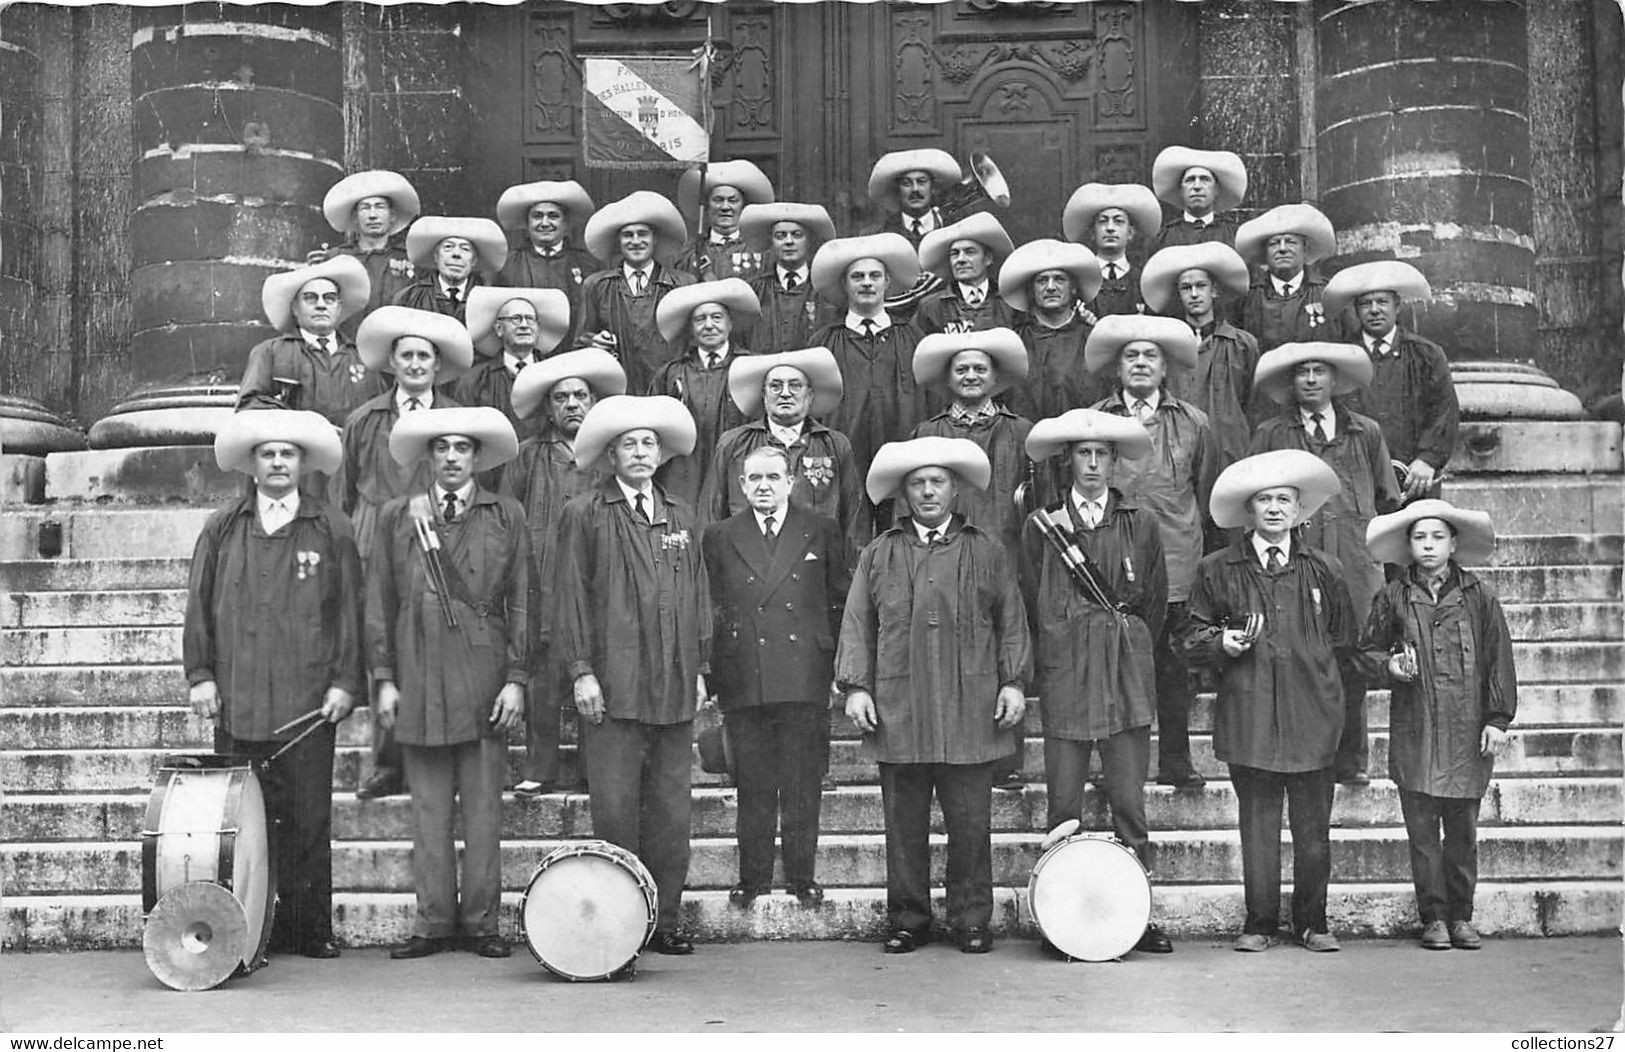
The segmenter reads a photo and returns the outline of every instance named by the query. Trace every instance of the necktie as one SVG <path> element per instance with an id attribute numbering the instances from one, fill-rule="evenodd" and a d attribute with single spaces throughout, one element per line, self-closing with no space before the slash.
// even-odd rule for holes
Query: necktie
<path id="1" fill-rule="evenodd" d="M 329 354 L 329 346 L 330 342 L 328 336 L 320 336 L 317 340 L 317 349 L 324 355 Z"/>
<path id="2" fill-rule="evenodd" d="M 1385 352 L 1385 340 L 1382 338 L 1377 338 L 1373 341 L 1372 350 L 1373 357 L 1382 357 Z"/>
<path id="3" fill-rule="evenodd" d="M 415 411 L 422 408 L 421 400 L 417 397 L 410 397 L 406 407 L 408 411 Z"/>
<path id="4" fill-rule="evenodd" d="M 1107 263 L 1105 266 L 1105 275 L 1107 280 L 1115 280 L 1117 277 L 1118 266 L 1114 263 Z"/>
<path id="5" fill-rule="evenodd" d="M 787 293 L 791 293 L 795 292 L 799 285 L 799 280 L 796 274 L 792 273 L 786 273 L 784 280 L 784 288 Z"/>
<path id="6" fill-rule="evenodd" d="M 263 528 L 268 535 L 274 533 L 291 519 L 286 506 L 282 501 L 272 501 L 268 506 L 262 520 Z"/>
<path id="7" fill-rule="evenodd" d="M 1441 574 L 1440 576 L 1430 577 L 1427 583 L 1430 594 L 1435 601 L 1439 599 L 1445 584 L 1445 577 Z"/>
<path id="8" fill-rule="evenodd" d="M 1280 571 L 1284 563 L 1282 549 L 1273 545 L 1266 548 L 1266 570 L 1272 574 Z"/>
<path id="9" fill-rule="evenodd" d="M 451 287 L 447 289 L 447 298 L 449 299 L 453 312 L 459 307 L 461 298 L 460 289 L 456 287 Z"/>
<path id="10" fill-rule="evenodd" d="M 1097 527 L 1100 521 L 1099 506 L 1096 501 L 1084 500 L 1082 504 L 1082 512 L 1081 517 L 1086 528 L 1093 529 Z"/>
<path id="11" fill-rule="evenodd" d="M 923 235 L 923 221 L 919 219 L 910 219 L 909 223 L 911 234 L 914 239 L 920 239 Z"/>
<path id="12" fill-rule="evenodd" d="M 966 304 L 972 308 L 977 308 L 981 306 L 984 298 L 984 294 L 982 290 L 977 288 L 973 288 L 966 291 Z"/>
<path id="13" fill-rule="evenodd" d="M 716 368 L 721 355 L 708 351 L 705 355 L 705 369 L 710 370 Z"/>
<path id="14" fill-rule="evenodd" d="M 448 492 L 444 494 L 443 503 L 443 517 L 446 522 L 451 522 L 455 520 L 457 511 L 458 500 L 456 494 L 452 492 Z"/>
<path id="15" fill-rule="evenodd" d="M 935 546 L 941 538 L 942 535 L 940 529 L 933 529 L 928 532 L 927 539 L 928 546 Z"/>
<path id="16" fill-rule="evenodd" d="M 634 295 L 640 296 L 643 295 L 646 284 L 646 276 L 642 270 L 636 270 L 632 276 L 632 288 Z"/>
<path id="17" fill-rule="evenodd" d="M 875 324 L 872 319 L 864 318 L 861 323 L 863 330 L 863 336 L 867 339 L 872 339 L 875 334 Z"/>
<path id="18" fill-rule="evenodd" d="M 647 523 L 651 521 L 646 508 L 646 497 L 642 492 L 635 494 L 635 508 L 637 516 L 644 522 Z"/>
<path id="19" fill-rule="evenodd" d="M 769 515 L 764 518 L 764 541 L 769 551 L 772 551 L 776 545 L 776 531 L 775 516 Z"/>
<path id="20" fill-rule="evenodd" d="M 516 359 L 514 367 L 514 373 L 517 375 L 529 362 L 525 359 Z"/>
<path id="21" fill-rule="evenodd" d="M 1313 437 L 1320 442 L 1327 442 L 1327 436 L 1322 423 L 1323 414 L 1318 412 L 1311 415 Z"/>
<path id="22" fill-rule="evenodd" d="M 1136 399 L 1133 404 L 1132 408 L 1135 419 L 1143 424 L 1147 423 L 1153 415 L 1148 403 L 1145 399 Z"/>

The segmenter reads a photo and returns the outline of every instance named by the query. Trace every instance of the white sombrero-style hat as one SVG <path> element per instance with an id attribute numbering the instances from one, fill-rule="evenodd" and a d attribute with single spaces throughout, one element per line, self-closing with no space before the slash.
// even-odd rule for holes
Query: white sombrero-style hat
<path id="1" fill-rule="evenodd" d="M 356 229 L 354 209 L 361 201 L 371 197 L 389 198 L 394 211 L 394 218 L 388 232 L 392 236 L 404 229 L 419 215 L 421 208 L 419 196 L 409 182 L 398 173 L 386 170 L 371 170 L 352 174 L 338 181 L 326 193 L 322 206 L 324 217 L 334 230 L 341 233 L 353 233 Z"/>
<path id="2" fill-rule="evenodd" d="M 481 268 L 493 274 L 501 270 L 507 259 L 508 247 L 506 236 L 498 225 L 488 218 L 472 217 L 422 216 L 413 223 L 407 234 L 406 246 L 409 259 L 415 267 L 432 272 L 434 254 L 441 241 L 449 237 L 458 237 L 469 241 L 474 247 Z"/>
<path id="3" fill-rule="evenodd" d="M 295 325 L 292 310 L 293 301 L 305 284 L 315 279 L 326 279 L 335 282 L 340 297 L 338 316 L 339 322 L 366 308 L 371 292 L 371 282 L 364 265 L 356 257 L 341 253 L 323 262 L 267 276 L 262 286 L 262 309 L 274 328 L 282 332 L 292 331 Z"/>
<path id="4" fill-rule="evenodd" d="M 495 322 L 503 304 L 515 299 L 530 302 L 538 317 L 536 354 L 545 354 L 553 350 L 565 336 L 570 326 L 570 304 L 568 294 L 561 289 L 491 286 L 478 286 L 469 290 L 465 312 L 466 326 L 476 348 L 483 354 L 490 356 L 501 353 L 501 342 L 495 331 Z"/>
<path id="5" fill-rule="evenodd" d="M 1423 274 L 1411 264 L 1396 260 L 1381 260 L 1354 265 L 1339 271 L 1328 280 L 1322 295 L 1322 303 L 1327 314 L 1336 314 L 1366 292 L 1393 291 L 1402 302 L 1432 300 L 1431 287 Z"/>
<path id="6" fill-rule="evenodd" d="M 1205 242 L 1196 244 L 1165 247 L 1153 254 L 1143 267 L 1140 278 L 1140 288 L 1145 302 L 1155 311 L 1165 314 L 1182 311 L 1178 290 L 1179 278 L 1187 270 L 1200 269 L 1209 274 L 1216 288 L 1240 296 L 1247 294 L 1250 282 L 1250 275 L 1246 264 L 1234 249 L 1220 242 Z"/>
<path id="7" fill-rule="evenodd" d="M 691 454 L 697 440 L 696 426 L 689 410 L 677 399 L 665 395 L 643 396 L 617 395 L 600 400 L 589 410 L 578 431 L 573 446 L 576 466 L 583 470 L 595 466 L 608 467 L 607 451 L 610 444 L 621 435 L 629 431 L 643 429 L 653 430 L 659 438 L 661 465 L 675 456 Z"/>
<path id="8" fill-rule="evenodd" d="M 456 379 L 472 367 L 474 348 L 467 329 L 453 318 L 444 314 L 396 305 L 385 305 L 373 311 L 362 321 L 356 336 L 358 355 L 366 367 L 378 372 L 391 373 L 390 355 L 395 341 L 402 336 L 422 336 L 434 345 L 438 353 L 436 384 L 443 384 Z"/>
<path id="9" fill-rule="evenodd" d="M 776 199 L 771 182 L 758 166 L 749 160 L 737 159 L 707 163 L 703 168 L 691 168 L 684 171 L 678 179 L 677 196 L 679 209 L 685 215 L 695 214 L 702 202 L 702 197 L 708 198 L 712 190 L 720 186 L 732 186 L 740 192 L 746 205 L 771 203 Z"/>
<path id="10" fill-rule="evenodd" d="M 1149 341 L 1158 345 L 1167 365 L 1191 368 L 1196 364 L 1200 343 L 1189 325 L 1178 319 L 1147 314 L 1128 315 L 1109 315 L 1101 317 L 1086 339 L 1084 351 L 1084 366 L 1089 373 L 1098 372 L 1115 364 L 1123 347 L 1132 342 Z"/>
<path id="11" fill-rule="evenodd" d="M 671 201 L 653 191 L 636 191 L 601 208 L 588 219 L 582 237 L 589 253 L 607 263 L 619 256 L 619 239 L 621 228 L 634 223 L 649 225 L 655 234 L 654 258 L 667 266 L 682 253 L 687 237 L 687 230 L 682 215 Z"/>
<path id="12" fill-rule="evenodd" d="M 813 397 L 809 415 L 816 418 L 825 416 L 837 409 L 844 392 L 844 383 L 837 363 L 830 349 L 820 346 L 772 354 L 755 354 L 736 357 L 730 365 L 728 379 L 729 391 L 733 401 L 746 417 L 753 420 L 763 415 L 765 411 L 763 385 L 768 374 L 776 367 L 791 367 L 801 372 L 812 387 Z"/>
<path id="13" fill-rule="evenodd" d="M 1000 264 L 998 285 L 1000 297 L 1013 309 L 1027 311 L 1032 309 L 1031 281 L 1039 274 L 1051 270 L 1062 270 L 1070 276 L 1081 303 L 1095 299 L 1102 282 L 1101 268 L 1095 255 L 1086 246 L 1052 239 L 1038 239 L 1019 246 Z"/>
<path id="14" fill-rule="evenodd" d="M 927 436 L 905 441 L 886 443 L 876 452 L 866 479 L 866 490 L 872 502 L 878 504 L 897 493 L 907 475 L 920 468 L 930 466 L 944 467 L 954 471 L 960 480 L 979 489 L 985 490 L 991 478 L 991 466 L 985 452 L 969 439 Z"/>
<path id="15" fill-rule="evenodd" d="M 613 355 L 596 346 L 553 355 L 523 369 L 515 379 L 510 398 L 515 414 L 521 419 L 527 418 L 540 407 L 556 384 L 565 379 L 576 378 L 584 381 L 597 400 L 624 394 L 627 386 L 625 371 Z"/>
<path id="16" fill-rule="evenodd" d="M 517 454 L 518 440 L 511 423 L 500 410 L 489 406 L 431 408 L 403 414 L 390 432 L 389 447 L 392 458 L 401 466 L 409 466 L 428 456 L 431 444 L 437 438 L 454 434 L 474 439 L 479 443 L 473 471 L 484 472 L 508 462 Z"/>
<path id="17" fill-rule="evenodd" d="M 313 411 L 281 409 L 251 409 L 233 413 L 215 436 L 214 449 L 217 465 L 222 469 L 252 475 L 254 450 L 265 442 L 284 442 L 299 446 L 304 452 L 306 470 L 333 474 L 343 461 L 343 451 L 338 430 L 322 415 Z"/>
<path id="18" fill-rule="evenodd" d="M 877 258 L 888 270 L 892 290 L 909 288 L 917 281 L 920 271 L 919 261 L 913 246 L 901 235 L 891 231 L 872 235 L 833 239 L 820 246 L 811 263 L 810 274 L 815 290 L 838 303 L 845 301 L 844 280 L 846 272 L 858 259 Z"/>
<path id="19" fill-rule="evenodd" d="M 701 282 L 672 289 L 661 299 L 656 308 L 656 324 L 663 338 L 671 342 L 687 330 L 694 310 L 707 303 L 717 303 L 727 308 L 733 320 L 734 330 L 742 330 L 761 315 L 761 306 L 755 291 L 743 280 L 736 276 L 718 280 Z"/>
<path id="20" fill-rule="evenodd" d="M 572 223 L 579 222 L 581 218 L 592 214 L 595 207 L 591 197 L 577 180 L 539 181 L 510 186 L 501 193 L 496 208 L 497 219 L 501 226 L 508 229 L 521 229 L 526 226 L 530 209 L 540 202 L 551 202 L 558 205 Z"/>
<path id="21" fill-rule="evenodd" d="M 1321 361 L 1336 368 L 1336 381 L 1331 394 L 1335 397 L 1344 396 L 1369 386 L 1373 379 L 1374 367 L 1364 348 L 1358 345 L 1332 342 L 1300 342 L 1284 344 L 1269 351 L 1260 357 L 1255 368 L 1254 389 L 1264 391 L 1279 404 L 1294 401 L 1293 374 L 1296 366 L 1309 361 Z"/>
<path id="22" fill-rule="evenodd" d="M 921 339 L 915 350 L 912 367 L 917 384 L 941 386 L 946 384 L 948 369 L 955 355 L 968 350 L 982 351 L 991 358 L 995 367 L 993 381 L 988 393 L 995 395 L 1025 379 L 1029 370 L 1028 352 L 1020 337 L 1011 329 L 1002 326 L 980 331 L 930 334 Z"/>
<path id="23" fill-rule="evenodd" d="M 1234 463 L 1224 470 L 1214 483 L 1209 502 L 1212 520 L 1220 529 L 1241 528 L 1251 524 L 1246 505 L 1257 492 L 1272 488 L 1290 486 L 1299 492 L 1300 513 L 1294 527 L 1312 517 L 1329 499 L 1340 491 L 1341 484 L 1334 470 L 1317 456 L 1304 450 L 1284 449 L 1252 455 Z"/>
<path id="24" fill-rule="evenodd" d="M 1236 208 L 1245 197 L 1248 181 L 1245 165 L 1237 154 L 1229 151 L 1198 150 L 1180 146 L 1170 146 L 1160 152 L 1153 164 L 1153 186 L 1157 197 L 1178 209 L 1184 210 L 1184 203 L 1180 193 L 1180 183 L 1186 171 L 1193 167 L 1204 167 L 1213 174 L 1217 186 L 1214 211 L 1221 212 Z"/>
<path id="25" fill-rule="evenodd" d="M 899 177 L 910 171 L 923 171 L 929 174 L 937 186 L 945 186 L 959 183 L 963 177 L 960 166 L 953 156 L 940 149 L 926 148 L 890 152 L 883 155 L 874 163 L 868 182 L 868 195 L 871 201 L 895 209 L 900 207 L 900 197 L 897 182 Z"/>
<path id="26" fill-rule="evenodd" d="M 922 268 L 947 280 L 952 278 L 949 259 L 951 246 L 959 240 L 969 240 L 980 244 L 999 260 L 1007 259 L 1014 251 L 1013 241 L 997 218 L 986 212 L 977 212 L 957 222 L 929 232 L 922 239 L 918 253 Z"/>
<path id="27" fill-rule="evenodd" d="M 1095 217 L 1106 208 L 1119 208 L 1127 213 L 1141 237 L 1148 238 L 1156 234 L 1162 226 L 1162 209 L 1151 189 L 1139 184 L 1109 184 L 1093 182 L 1084 184 L 1074 191 L 1063 210 L 1062 222 L 1064 235 L 1069 241 L 1082 242 L 1090 235 Z"/>
<path id="28" fill-rule="evenodd" d="M 1317 209 L 1310 205 L 1299 203 L 1278 206 L 1241 225 L 1235 235 L 1235 248 L 1245 261 L 1263 263 L 1268 238 L 1281 234 L 1296 234 L 1305 240 L 1304 256 L 1306 266 L 1333 254 L 1336 247 L 1335 231 L 1329 219 Z"/>
<path id="29" fill-rule="evenodd" d="M 1137 419 L 1092 409 L 1079 408 L 1035 422 L 1025 442 L 1026 452 L 1033 461 L 1040 462 L 1065 450 L 1072 442 L 1095 441 L 1112 443 L 1118 456 L 1125 459 L 1141 459 L 1152 451 L 1152 440 L 1146 429 Z"/>
<path id="30" fill-rule="evenodd" d="M 755 250 L 765 252 L 771 245 L 773 228 L 779 223 L 787 222 L 799 224 L 820 244 L 836 238 L 835 225 L 823 206 L 791 202 L 774 202 L 762 204 L 749 204 L 742 210 L 739 224 L 742 238 Z"/>
<path id="31" fill-rule="evenodd" d="M 1442 499 L 1424 499 L 1413 502 L 1394 512 L 1374 517 L 1367 525 L 1366 541 L 1371 557 L 1376 561 L 1404 566 L 1413 562 L 1409 546 L 1409 531 L 1416 522 L 1426 519 L 1439 519 L 1449 524 L 1455 531 L 1457 550 L 1454 557 L 1458 563 L 1480 563 L 1494 554 L 1495 534 L 1490 517 L 1486 512 L 1457 508 Z"/>

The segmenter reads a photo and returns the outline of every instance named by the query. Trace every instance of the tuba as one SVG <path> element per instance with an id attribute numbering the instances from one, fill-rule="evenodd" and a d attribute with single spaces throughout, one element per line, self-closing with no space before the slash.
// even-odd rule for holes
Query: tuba
<path id="1" fill-rule="evenodd" d="M 998 166 L 986 152 L 976 151 L 970 155 L 969 174 L 958 184 L 941 190 L 937 195 L 937 203 L 947 223 L 951 224 L 977 212 L 1008 208 L 1011 202 L 1010 187 Z"/>

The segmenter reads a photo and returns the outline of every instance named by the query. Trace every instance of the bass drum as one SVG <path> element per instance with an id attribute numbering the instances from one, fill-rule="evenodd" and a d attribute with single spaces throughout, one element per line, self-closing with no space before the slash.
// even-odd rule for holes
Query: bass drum
<path id="1" fill-rule="evenodd" d="M 158 771 L 142 830 L 143 912 L 150 915 L 166 892 L 198 880 L 223 886 L 241 905 L 247 923 L 239 960 L 243 972 L 263 966 L 275 908 L 275 882 L 262 789 L 254 762 L 231 756 L 197 755 L 169 757 Z"/>
<path id="2" fill-rule="evenodd" d="M 1034 920 L 1044 937 L 1069 957 L 1087 961 L 1104 961 L 1118 958 L 1132 949 L 1146 929 L 1151 916 L 1151 889 L 1147 874 L 1132 851 L 1110 836 L 1080 834 L 1067 837 L 1049 848 L 1035 864 L 1029 881 L 1028 900 Z"/>
<path id="3" fill-rule="evenodd" d="M 654 878 L 635 854 L 611 843 L 594 840 L 557 848 L 542 860 L 527 887 L 520 908 L 521 930 L 533 956 L 548 971 L 572 982 L 607 979 L 624 970 L 630 975 L 636 959 L 656 928 L 657 894 Z"/>

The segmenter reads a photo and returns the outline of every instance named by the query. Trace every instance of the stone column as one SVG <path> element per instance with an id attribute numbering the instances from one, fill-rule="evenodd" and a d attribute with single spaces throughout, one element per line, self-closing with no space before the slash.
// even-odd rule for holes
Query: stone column
<path id="1" fill-rule="evenodd" d="M 1311 190 L 1300 184 L 1301 161 L 1299 136 L 1300 110 L 1296 4 L 1252 3 L 1239 0 L 1215 0 L 1201 4 L 1198 9 L 1200 80 L 1199 134 L 1180 142 L 1196 148 L 1230 150 L 1241 155 L 1248 172 L 1249 190 L 1240 210 L 1244 218 L 1275 206 L 1314 197 Z"/>
<path id="2" fill-rule="evenodd" d="M 323 194 L 344 172 L 342 8 L 204 3 L 132 11 L 131 92 L 134 101 L 135 163 L 131 228 L 131 361 L 139 393 L 92 427 L 91 444 L 100 447 L 206 443 L 229 408 L 250 346 L 272 334 L 259 303 L 264 277 L 302 262 L 307 251 L 333 238 L 319 211 Z"/>
<path id="3" fill-rule="evenodd" d="M 1379 3 L 1322 2 L 1317 9 L 1318 93 L 1315 119 L 1320 202 L 1339 232 L 1339 264 L 1398 256 L 1426 273 L 1435 293 L 1434 304 L 1417 312 L 1417 327 L 1457 358 L 1526 358 L 1536 353 L 1536 315 L 1528 83 L 1529 50 L 1524 5 L 1515 2 L 1393 0 Z"/>

